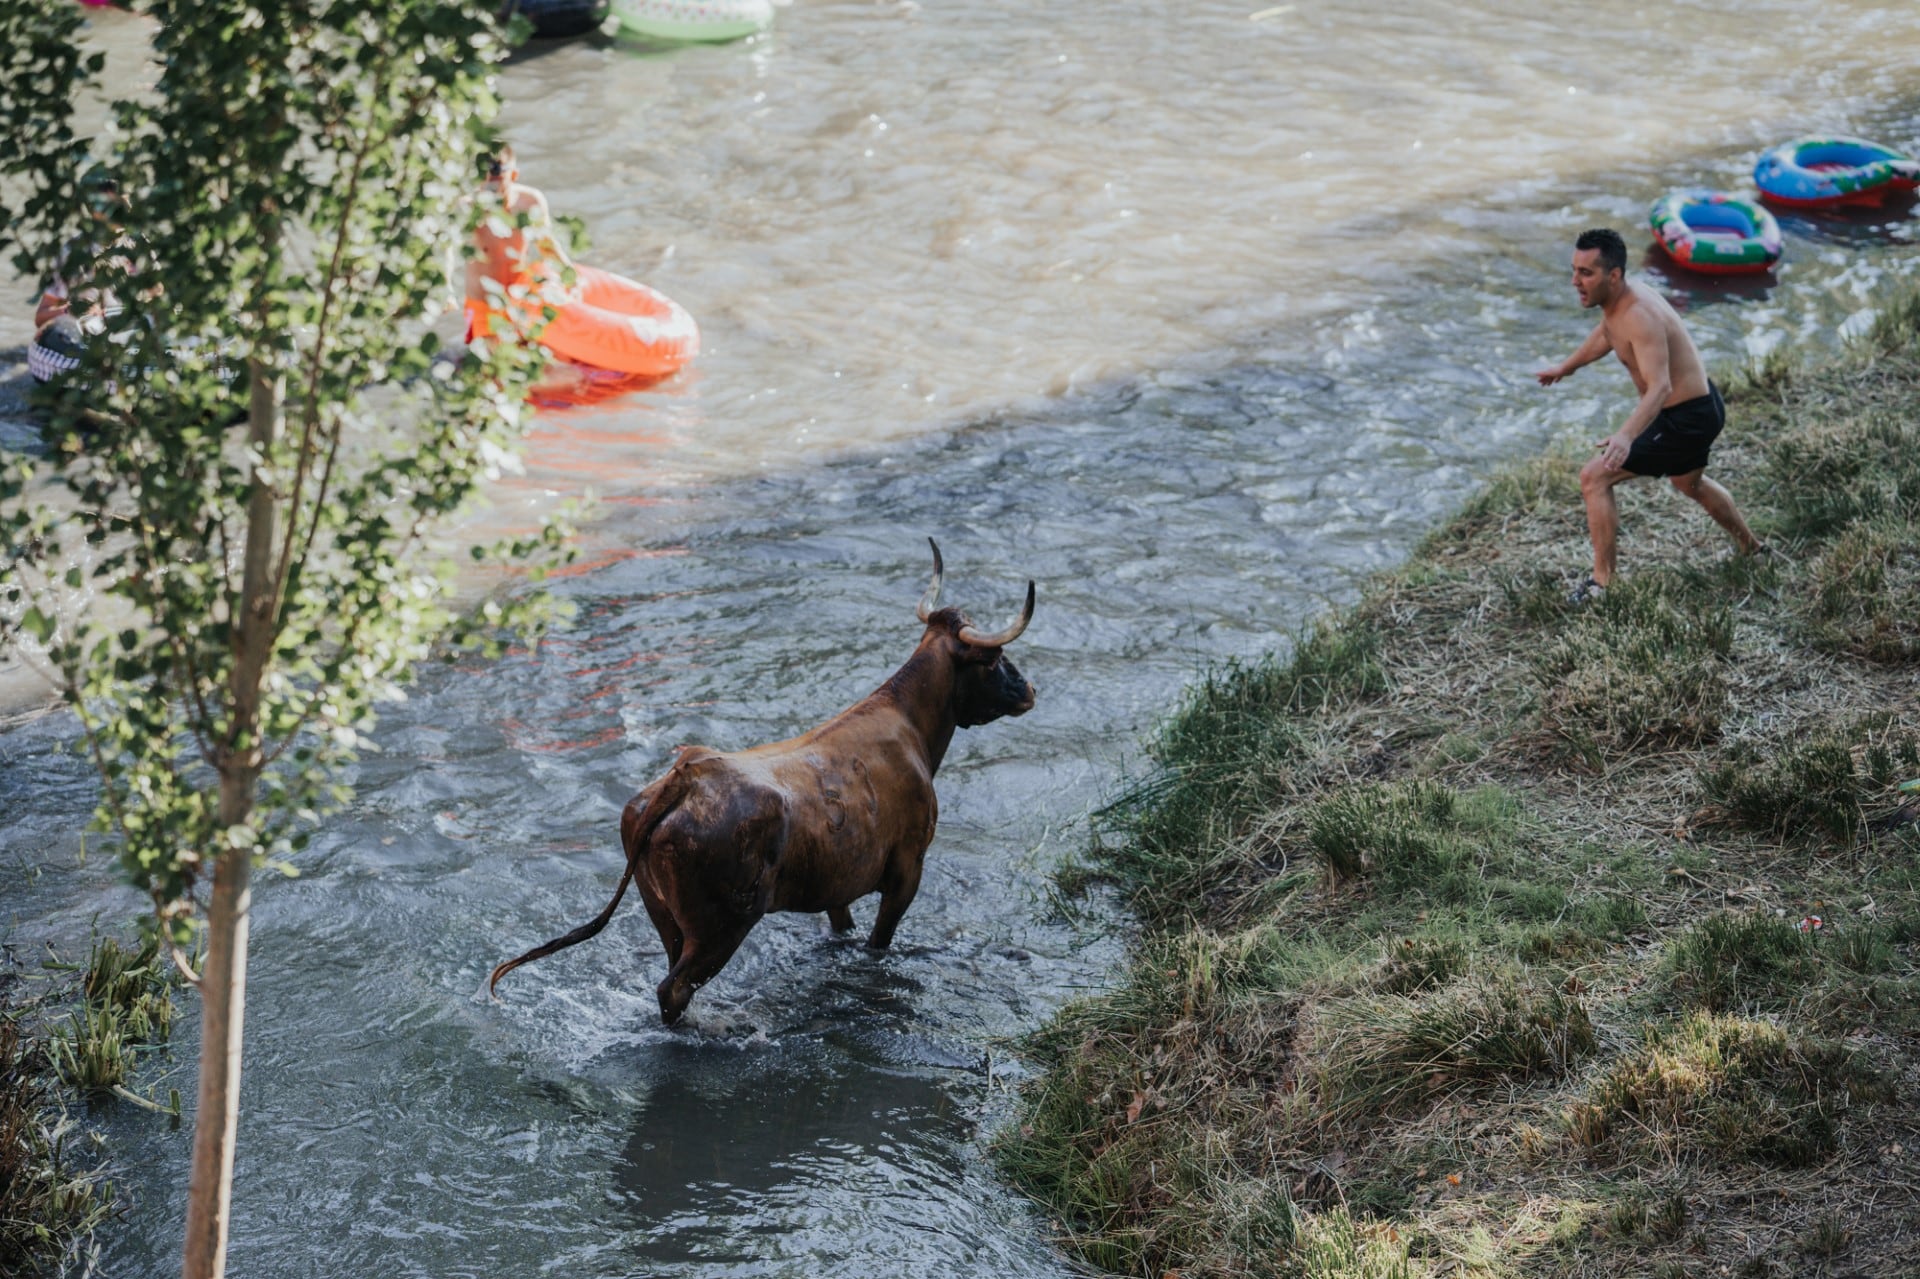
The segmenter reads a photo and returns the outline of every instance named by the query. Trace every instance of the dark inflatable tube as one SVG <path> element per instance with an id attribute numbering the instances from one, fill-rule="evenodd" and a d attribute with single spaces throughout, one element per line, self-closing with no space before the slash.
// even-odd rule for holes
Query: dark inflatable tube
<path id="1" fill-rule="evenodd" d="M 607 16 L 607 0 L 507 0 L 501 7 L 501 17 L 506 20 L 517 14 L 526 18 L 532 24 L 534 36 L 545 38 L 560 38 L 580 35 L 598 28 Z"/>

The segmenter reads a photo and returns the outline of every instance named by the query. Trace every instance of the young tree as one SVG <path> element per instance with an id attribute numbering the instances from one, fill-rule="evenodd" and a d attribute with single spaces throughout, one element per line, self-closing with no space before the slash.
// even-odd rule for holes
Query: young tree
<path id="1" fill-rule="evenodd" d="M 512 456 L 537 355 L 521 345 L 479 343 L 457 360 L 440 357 L 426 325 L 451 299 L 447 263 L 483 212 L 468 201 L 496 105 L 490 75 L 503 49 L 489 0 L 134 0 L 152 20 L 153 85 L 114 106 L 106 138 L 75 137 L 70 105 L 102 64 L 82 49 L 78 5 L 0 0 L 0 227 L 24 271 L 63 270 L 125 306 L 88 317 L 84 360 L 50 410 L 55 457 L 13 463 L 0 480 L 0 643 L 32 643 L 74 714 L 103 785 L 98 816 L 177 947 L 203 919 L 202 1042 L 183 1272 L 191 1279 L 223 1273 L 238 1106 L 251 872 L 260 861 L 300 848 L 317 813 L 343 797 L 339 769 L 363 743 L 373 712 L 452 624 L 448 570 L 426 567 L 421 543 Z M 469 641 L 521 611 L 526 601 L 467 620 Z"/>

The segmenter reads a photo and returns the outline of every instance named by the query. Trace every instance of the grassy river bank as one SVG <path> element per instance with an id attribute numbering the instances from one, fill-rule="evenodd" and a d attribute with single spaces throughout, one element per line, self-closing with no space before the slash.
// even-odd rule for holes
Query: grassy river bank
<path id="1" fill-rule="evenodd" d="M 1004 1172 L 1043 1206 L 1070 1248 L 1104 1269 L 1146 1276 L 1920 1275 L 1920 798 L 1897 791 L 1920 762 L 1920 291 L 1890 298 L 1870 335 L 1816 365 L 1774 360 L 1729 387 L 1730 422 L 1713 467 L 1777 555 L 1740 560 L 1701 511 L 1660 483 L 1623 488 L 1622 580 L 1586 611 L 1562 603 L 1586 550 L 1574 455 L 1546 457 L 1501 473 L 1409 559 L 1280 657 L 1212 672 L 1192 689 L 1152 743 L 1157 770 L 1104 812 L 1088 863 L 1063 877 L 1110 881 L 1144 922 L 1131 970 L 1115 989 L 1067 1008 L 1028 1045 L 1045 1066 L 995 1148 Z"/>

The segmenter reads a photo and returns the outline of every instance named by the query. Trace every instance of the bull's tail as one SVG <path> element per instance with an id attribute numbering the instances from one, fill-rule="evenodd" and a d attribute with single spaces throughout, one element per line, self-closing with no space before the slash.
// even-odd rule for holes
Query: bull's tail
<path id="1" fill-rule="evenodd" d="M 642 809 L 636 814 L 630 808 L 622 820 L 622 840 L 626 857 L 626 866 L 612 899 L 596 918 L 513 959 L 500 964 L 492 972 L 488 986 L 489 996 L 502 977 L 516 967 L 587 940 L 598 934 L 611 919 L 634 875 L 652 831 L 684 796 L 680 769 L 676 766 L 660 782 Z"/>

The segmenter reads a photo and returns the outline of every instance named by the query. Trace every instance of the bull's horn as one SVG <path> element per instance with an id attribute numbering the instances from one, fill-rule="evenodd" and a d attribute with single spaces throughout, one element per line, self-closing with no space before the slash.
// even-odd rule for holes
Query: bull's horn
<path id="1" fill-rule="evenodd" d="M 1023 609 L 1019 617 L 1003 631 L 992 634 L 982 633 L 969 624 L 961 627 L 958 633 L 960 641 L 973 646 L 998 648 L 1010 643 L 1021 635 L 1031 620 L 1035 604 L 1035 585 L 1030 579 Z"/>
<path id="2" fill-rule="evenodd" d="M 927 623 L 936 605 L 941 591 L 943 571 L 942 557 L 936 542 L 930 536 L 928 540 L 933 553 L 934 567 L 931 581 L 918 606 L 917 615 L 920 622 Z"/>

